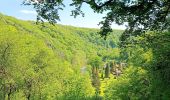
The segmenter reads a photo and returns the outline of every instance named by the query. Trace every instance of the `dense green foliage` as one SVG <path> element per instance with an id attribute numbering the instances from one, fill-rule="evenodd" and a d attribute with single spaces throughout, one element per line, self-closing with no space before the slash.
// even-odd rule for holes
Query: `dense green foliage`
<path id="1" fill-rule="evenodd" d="M 125 70 L 123 75 L 119 78 L 117 80 L 113 79 L 112 80 L 108 86 L 105 92 L 106 92 L 105 95 L 105 99 L 108 100 L 147 100 L 149 96 L 149 89 L 151 88 L 146 85 L 148 84 L 145 84 L 145 80 L 143 80 L 147 78 L 147 71 L 142 69 L 141 67 L 131 67 L 133 66 L 130 67 Z"/>
<path id="2" fill-rule="evenodd" d="M 45 26 L 39 25 L 35 25 L 35 22 L 28 21 L 26 22 L 9 17 L 8 16 L 0 15 L 0 53 L 0 98 L 4 99 L 19 100 L 26 100 L 24 99 L 33 100 L 37 100 L 41 99 L 46 100 L 53 100 L 57 99 L 62 100 L 81 100 L 86 99 L 88 100 L 96 97 L 95 89 L 92 85 L 91 81 L 91 77 L 92 73 L 91 68 L 101 66 L 104 56 L 110 47 L 110 52 L 117 48 L 112 48 L 117 46 L 118 40 L 114 39 L 113 40 L 114 36 L 110 37 L 107 42 L 100 38 L 97 34 L 98 30 L 94 29 L 77 28 L 71 26 L 55 25 L 55 26 L 45 23 Z M 122 31 L 115 31 L 116 33 L 119 32 L 120 33 Z"/>
<path id="3" fill-rule="evenodd" d="M 170 51 L 170 32 L 166 31 L 162 33 L 154 32 L 148 32 L 144 34 L 142 35 L 144 36 L 132 37 L 134 42 L 135 40 L 137 44 L 128 44 L 126 48 L 122 49 L 122 59 L 126 60 L 126 61 L 130 67 L 128 67 L 123 71 L 123 75 L 118 78 L 117 80 L 113 79 L 112 80 L 107 87 L 106 91 L 105 92 L 105 96 L 106 100 L 110 99 L 117 100 L 147 100 L 169 100 L 170 98 L 170 75 L 169 71 L 170 65 L 170 55 L 169 57 Z M 126 55 L 127 57 L 124 56 Z"/>
<path id="4" fill-rule="evenodd" d="M 127 43 L 124 48 L 118 48 L 119 40 L 122 31 L 117 30 L 113 31 L 112 35 L 105 40 L 104 40 L 96 33 L 100 30 L 95 29 L 79 28 L 70 26 L 58 25 L 53 26 L 47 23 L 43 25 L 36 25 L 35 22 L 29 21 L 22 21 L 11 17 L 5 16 L 1 14 L 0 17 L 0 90 L 0 99 L 5 100 L 72 100 L 96 100 L 100 99 L 109 100 L 169 100 L 170 98 L 170 32 L 166 30 L 162 32 L 157 32 L 149 31 L 135 37 L 131 36 L 126 39 Z M 122 65 L 126 63 L 126 67 Z"/>

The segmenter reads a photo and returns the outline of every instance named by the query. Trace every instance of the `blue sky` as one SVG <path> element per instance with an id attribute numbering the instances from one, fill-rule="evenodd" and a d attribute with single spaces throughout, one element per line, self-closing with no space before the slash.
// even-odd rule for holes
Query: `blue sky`
<path id="1" fill-rule="evenodd" d="M 104 14 L 97 14 L 92 11 L 88 5 L 83 5 L 83 7 L 82 8 L 85 14 L 85 17 L 77 16 L 79 17 L 75 18 L 73 16 L 69 16 L 71 15 L 71 10 L 75 8 L 69 6 L 69 5 L 71 2 L 71 0 L 64 0 L 64 3 L 66 6 L 63 11 L 61 11 L 59 12 L 61 21 L 57 23 L 65 25 L 70 25 L 80 27 L 98 28 L 100 27 L 97 25 L 102 19 L 103 16 L 104 18 Z M 36 20 L 36 13 L 34 9 L 30 6 L 26 6 L 22 5 L 23 0 L 0 0 L 0 13 L 2 13 L 6 15 L 13 16 L 19 19 L 26 20 Z M 113 24 L 112 27 L 114 29 L 125 29 L 125 27 L 123 26 L 119 26 L 115 24 Z"/>

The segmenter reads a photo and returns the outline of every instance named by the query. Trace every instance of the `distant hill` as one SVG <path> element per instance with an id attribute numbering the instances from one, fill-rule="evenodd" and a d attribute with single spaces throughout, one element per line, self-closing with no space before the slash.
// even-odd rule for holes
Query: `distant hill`
<path id="1" fill-rule="evenodd" d="M 50 48 L 61 58 L 69 61 L 70 57 L 71 59 L 74 54 L 75 56 L 75 51 L 80 51 L 85 52 L 88 56 L 90 52 L 97 53 L 97 51 L 101 50 L 106 50 L 105 48 L 109 46 L 109 47 L 113 48 L 117 46 L 119 36 L 121 35 L 122 31 L 120 30 L 116 30 L 110 35 L 106 41 L 99 36 L 97 32 L 99 31 L 98 29 L 82 28 L 75 27 L 71 26 L 58 25 L 58 24 L 54 26 L 47 23 L 44 23 L 44 26 L 40 24 L 38 25 L 34 24 L 36 23 L 32 21 L 25 21 L 19 20 L 15 18 L 7 16 L 5 16 L 1 14 L 0 17 L 2 18 L 0 19 L 1 25 L 1 29 L 4 27 L 10 26 L 11 27 L 18 31 L 20 35 L 20 33 L 30 35 L 41 40 L 45 43 L 48 48 Z M 62 56 L 60 55 L 63 54 Z"/>

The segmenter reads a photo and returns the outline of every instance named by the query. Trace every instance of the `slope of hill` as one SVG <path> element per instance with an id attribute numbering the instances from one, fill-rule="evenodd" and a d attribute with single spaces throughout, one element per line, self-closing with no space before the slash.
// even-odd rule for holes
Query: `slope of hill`
<path id="1" fill-rule="evenodd" d="M 118 30 L 113 32 L 117 33 L 116 35 L 112 35 L 112 37 L 109 37 L 107 41 L 103 40 L 97 33 L 98 29 L 79 28 L 70 26 L 58 25 L 54 26 L 44 22 L 44 25 L 36 25 L 35 22 L 29 21 L 24 21 L 18 20 L 14 18 L 0 14 L 0 78 L 0 98 L 16 100 L 20 99 L 24 100 L 25 99 L 41 99 L 48 100 L 52 99 L 67 100 L 74 100 L 91 99 L 95 97 L 95 89 L 91 83 L 91 67 L 98 67 L 102 65 L 105 55 L 111 59 L 118 57 L 120 55 L 114 50 L 119 51 L 116 47 L 118 42 L 118 34 L 122 32 Z M 111 57 L 108 53 L 113 54 Z"/>

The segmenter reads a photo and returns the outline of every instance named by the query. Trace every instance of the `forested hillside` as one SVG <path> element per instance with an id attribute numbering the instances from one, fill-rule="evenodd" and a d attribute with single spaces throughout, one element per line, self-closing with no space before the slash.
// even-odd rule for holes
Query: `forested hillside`
<path id="1" fill-rule="evenodd" d="M 32 99 L 37 100 L 41 99 L 46 100 L 52 100 L 56 99 L 63 100 L 74 100 L 91 99 L 96 98 L 96 90 L 95 86 L 95 79 L 92 84 L 91 80 L 93 80 L 92 75 L 92 67 L 98 67 L 102 66 L 105 61 L 102 59 L 105 57 L 110 57 L 109 59 L 115 58 L 119 56 L 119 49 L 115 47 L 117 47 L 118 39 L 119 35 L 113 35 L 106 41 L 99 36 L 96 29 L 80 28 L 70 26 L 56 25 L 52 25 L 45 23 L 42 25 L 36 25 L 35 22 L 29 21 L 23 21 L 7 16 L 1 14 L 0 17 L 0 75 L 0 98 L 5 99 L 19 100 Z M 118 34 L 122 31 L 116 31 L 114 32 Z"/>
<path id="2" fill-rule="evenodd" d="M 122 48 L 121 51 L 121 59 L 126 59 L 126 60 L 128 64 L 128 68 L 127 68 L 123 71 L 123 75 L 116 80 L 112 79 L 107 88 L 105 94 L 106 100 L 169 100 L 170 98 L 170 46 L 170 34 L 169 30 L 166 30 L 162 32 L 156 32 L 158 31 L 153 32 L 149 31 L 145 33 L 144 33 L 140 36 L 132 37 L 128 38 L 126 42 L 126 47 Z"/>
<path id="3" fill-rule="evenodd" d="M 46 23 L 37 25 L 34 21 L 24 21 L 0 14 L 0 100 L 169 100 L 170 98 L 170 32 L 167 30 L 160 32 L 147 31 L 141 35 L 134 36 L 130 36 L 124 41 L 118 41 L 123 31 L 119 30 L 114 30 L 105 40 L 98 34 L 99 30 L 98 29 L 80 28 L 62 25 L 53 25 Z"/>

